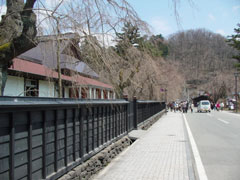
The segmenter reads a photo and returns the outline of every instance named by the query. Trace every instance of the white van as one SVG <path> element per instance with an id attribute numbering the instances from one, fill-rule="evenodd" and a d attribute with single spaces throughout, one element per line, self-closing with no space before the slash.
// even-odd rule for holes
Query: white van
<path id="1" fill-rule="evenodd" d="M 199 102 L 197 109 L 198 112 L 211 112 L 211 105 L 210 101 L 206 100 L 203 100 Z"/>

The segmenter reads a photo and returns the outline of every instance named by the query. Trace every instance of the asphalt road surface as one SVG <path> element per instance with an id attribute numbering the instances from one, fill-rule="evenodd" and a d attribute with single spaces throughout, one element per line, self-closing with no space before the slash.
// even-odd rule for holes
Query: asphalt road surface
<path id="1" fill-rule="evenodd" d="M 200 154 L 207 176 L 209 180 L 240 180 L 240 115 L 233 114 L 225 112 L 221 112 L 213 111 L 210 113 L 197 113 L 196 111 L 192 112 L 185 114 Z"/>

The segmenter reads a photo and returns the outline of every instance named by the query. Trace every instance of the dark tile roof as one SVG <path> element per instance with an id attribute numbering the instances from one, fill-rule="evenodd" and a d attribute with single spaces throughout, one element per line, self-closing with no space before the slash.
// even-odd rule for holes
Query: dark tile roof
<path id="1" fill-rule="evenodd" d="M 19 58 L 31 61 L 37 63 L 42 64 L 52 69 L 57 69 L 57 45 L 56 36 L 43 36 L 38 39 L 41 39 L 40 43 L 34 48 L 24 53 L 17 57 Z M 60 67 L 75 71 L 84 75 L 84 74 L 91 77 L 98 78 L 99 76 L 86 64 L 75 57 L 74 58 L 71 54 L 72 49 L 68 47 L 70 46 L 74 47 L 78 46 L 78 42 L 76 41 L 74 43 L 76 44 L 71 44 L 76 37 L 76 34 L 70 33 L 68 33 L 61 37 L 60 38 L 59 48 L 61 53 L 60 54 Z"/>
<path id="2" fill-rule="evenodd" d="M 13 61 L 13 64 L 9 69 L 13 71 L 26 73 L 29 74 L 38 75 L 44 77 L 52 78 L 54 79 L 58 79 L 58 73 L 50 68 L 46 67 L 45 65 L 39 64 L 33 62 L 27 61 L 17 58 L 16 57 Z M 112 86 L 99 81 L 94 79 L 82 76 L 77 74 L 78 75 L 72 76 L 63 75 L 61 76 L 63 80 L 75 83 L 78 85 L 91 86 L 110 89 L 114 88 Z"/>

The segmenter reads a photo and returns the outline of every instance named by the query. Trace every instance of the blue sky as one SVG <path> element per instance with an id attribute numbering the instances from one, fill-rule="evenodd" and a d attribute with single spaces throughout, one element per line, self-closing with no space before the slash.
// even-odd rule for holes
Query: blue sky
<path id="1" fill-rule="evenodd" d="M 204 28 L 213 32 L 222 34 L 224 36 L 234 34 L 234 28 L 236 28 L 238 23 L 240 23 L 240 0 L 175 0 L 180 3 L 178 3 L 178 12 L 180 16 L 180 26 L 178 26 L 176 20 L 174 12 L 173 4 L 172 0 L 127 0 L 133 7 L 139 15 L 141 19 L 147 22 L 152 27 L 151 31 L 155 34 L 162 34 L 165 38 L 169 35 L 178 31 L 186 30 L 191 29 Z M 5 0 L 0 0 L 0 14 L 6 11 L 6 6 L 2 6 L 5 2 Z M 53 0 L 46 0 L 47 2 L 51 2 Z"/>
<path id="2" fill-rule="evenodd" d="M 181 3 L 178 4 L 178 11 L 180 18 L 180 26 L 178 26 L 174 13 L 174 6 L 171 0 L 127 0 L 133 7 L 136 11 L 142 20 L 146 21 L 153 28 L 152 30 L 154 34 L 162 34 L 165 38 L 169 35 L 178 31 L 186 30 L 191 29 L 204 28 L 213 32 L 222 34 L 224 36 L 230 35 L 234 33 L 234 28 L 236 28 L 238 23 L 240 23 L 240 0 L 191 0 L 189 4 L 189 0 L 175 0 Z"/>

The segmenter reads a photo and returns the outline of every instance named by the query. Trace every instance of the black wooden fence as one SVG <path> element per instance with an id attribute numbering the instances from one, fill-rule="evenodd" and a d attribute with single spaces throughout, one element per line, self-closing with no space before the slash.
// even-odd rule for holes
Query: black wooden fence
<path id="1" fill-rule="evenodd" d="M 55 179 L 62 175 L 92 156 L 104 148 L 112 142 L 117 140 L 151 116 L 159 112 L 165 108 L 165 103 L 153 101 L 135 101 L 131 102 L 124 100 L 114 100 L 110 101 L 98 100 L 53 99 L 47 98 L 28 98 L 0 97 L 0 180 L 47 179 Z"/>

